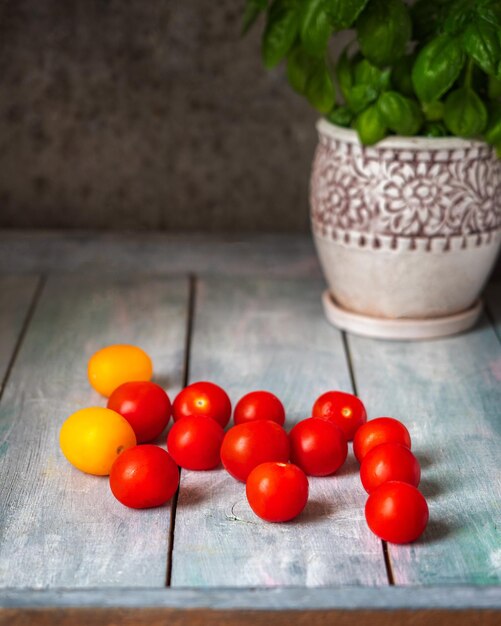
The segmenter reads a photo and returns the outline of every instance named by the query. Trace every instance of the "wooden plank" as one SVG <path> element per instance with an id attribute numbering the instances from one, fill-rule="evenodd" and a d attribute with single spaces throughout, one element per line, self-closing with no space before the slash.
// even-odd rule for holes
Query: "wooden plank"
<path id="1" fill-rule="evenodd" d="M 181 386 L 187 307 L 187 280 L 138 280 L 128 277 L 109 282 L 97 276 L 86 280 L 67 278 L 48 281 L 6 387 L 0 410 L 4 446 L 0 460 L 0 533 L 0 587 L 139 586 L 161 586 L 165 583 L 170 508 L 166 507 L 145 511 L 133 511 L 122 506 L 110 494 L 107 479 L 82 474 L 67 463 L 59 449 L 58 432 L 66 416 L 82 407 L 105 404 L 104 400 L 91 390 L 86 379 L 87 360 L 95 350 L 107 344 L 127 342 L 142 346 L 152 357 L 157 381 L 174 393 Z"/>
<path id="2" fill-rule="evenodd" d="M 6 276 L 0 276 L 0 379 L 2 387 L 10 363 L 24 325 L 40 279 L 35 276 Z"/>
<path id="3" fill-rule="evenodd" d="M 354 611 L 332 610 L 293 611 L 287 610 L 278 612 L 258 611 L 252 609 L 224 611 L 218 610 L 196 609 L 67 609 L 63 610 L 36 610 L 22 611 L 12 610 L 0 611 L 0 625 L 11 626 L 161 626 L 167 624 L 171 626 L 288 626 L 292 623 L 296 626 L 355 626 L 369 623 L 373 626 L 427 626 L 431 624 L 438 626 L 498 626 L 501 616 L 499 612 L 487 610 L 422 610 L 416 611 L 404 610 Z"/>
<path id="4" fill-rule="evenodd" d="M 367 584 L 385 584 L 387 580 L 380 543 L 366 532 L 360 540 L 363 517 L 363 494 L 358 483 L 355 461 L 351 458 L 340 474 L 333 477 L 311 479 L 311 500 L 301 517 L 287 524 L 270 524 L 258 519 L 248 507 L 243 486 L 222 469 L 204 473 L 183 471 L 175 523 L 172 586 L 244 586 Z M 286 406 L 288 427 L 299 420 L 309 416 L 313 402 L 320 393 L 331 388 L 350 390 L 350 379 L 340 333 L 324 320 L 320 302 L 321 285 L 319 281 L 306 281 L 215 278 L 200 281 L 196 294 L 196 310 L 191 355 L 190 380 L 212 379 L 227 389 L 233 402 L 250 390 L 267 389 L 277 394 Z"/>
<path id="5" fill-rule="evenodd" d="M 493 282 L 487 288 L 485 294 L 485 301 L 488 314 L 494 326 L 498 338 L 501 343 L 501 282 Z"/>
<path id="6" fill-rule="evenodd" d="M 247 275 L 264 274 L 268 276 L 309 277 L 320 277 L 319 265 L 311 237 L 307 235 L 281 234 L 277 235 L 265 234 L 217 235 L 213 234 L 187 235 L 156 232 L 140 233 L 119 233 L 107 231 L 26 231 L 0 231 L 0 266 L 3 272 L 29 273 L 36 272 L 54 273 L 93 272 L 97 271 L 116 276 L 135 274 L 139 271 L 174 274 L 193 274 Z"/>
<path id="7" fill-rule="evenodd" d="M 478 584 L 500 583 L 501 579 L 501 425 L 500 416 L 501 394 L 501 348 L 489 323 L 484 317 L 474 330 L 463 335 L 436 341 L 408 343 L 375 341 L 353 336 L 349 340 L 359 394 L 367 403 L 372 417 L 383 415 L 394 416 L 408 425 L 414 444 L 413 448 L 423 467 L 421 488 L 430 505 L 430 522 L 427 531 L 417 543 L 406 546 L 389 546 L 395 584 L 473 583 Z"/>
<path id="8" fill-rule="evenodd" d="M 501 586 L 453 585 L 419 587 L 393 586 L 378 587 L 348 586 L 306 588 L 302 587 L 244 588 L 202 588 L 198 589 L 180 588 L 158 588 L 42 589 L 38 590 L 0 589 L 0 607 L 11 609 L 84 608 L 174 608 L 183 609 L 207 608 L 219 610 L 248 609 L 277 611 L 282 609 L 299 610 L 323 610 L 340 609 L 345 610 L 416 609 L 454 609 L 501 610 Z"/>

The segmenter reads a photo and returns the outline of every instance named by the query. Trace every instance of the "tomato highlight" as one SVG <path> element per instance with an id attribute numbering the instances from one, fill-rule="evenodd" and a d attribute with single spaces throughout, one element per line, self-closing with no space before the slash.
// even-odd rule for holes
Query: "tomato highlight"
<path id="1" fill-rule="evenodd" d="M 360 427 L 355 436 L 353 443 L 354 454 L 360 463 L 367 453 L 375 447 L 384 443 L 398 443 L 410 449 L 411 449 L 411 439 L 408 431 L 402 422 L 390 417 L 380 417 L 369 421 Z"/>
<path id="2" fill-rule="evenodd" d="M 298 467 L 290 463 L 266 462 L 255 467 L 249 475 L 246 484 L 246 495 L 250 506 L 256 515 L 268 522 L 286 522 L 298 516 L 303 510 L 307 503 L 309 490 L 308 480 L 304 472 Z"/>
<path id="3" fill-rule="evenodd" d="M 179 392 L 174 401 L 172 410 L 174 422 L 184 417 L 195 416 L 201 416 L 210 417 L 216 421 L 224 428 L 229 422 L 231 415 L 231 402 L 225 391 L 219 386 L 211 382 L 201 381 L 189 385 Z"/>
<path id="4" fill-rule="evenodd" d="M 291 431 L 289 435 L 291 446 L 291 461 L 302 469 L 307 475 L 316 476 L 326 476 L 334 473 L 343 465 L 347 457 L 348 449 L 347 443 L 344 433 L 332 422 L 318 418 L 309 418 L 296 424 Z"/>
<path id="5" fill-rule="evenodd" d="M 380 485 L 389 481 L 399 481 L 408 483 L 416 487 L 419 485 L 421 474 L 420 465 L 413 453 L 403 445 L 396 443 L 384 443 L 370 450 L 363 459 L 360 469 L 360 477 L 364 488 L 369 494 L 373 491 Z"/>
<path id="6" fill-rule="evenodd" d="M 289 461 L 289 439 L 284 429 L 273 421 L 257 420 L 237 425 L 228 430 L 224 438 L 221 448 L 221 460 L 226 470 L 236 479 L 245 482 L 251 471 L 259 464 L 272 461 L 285 462 Z"/>
<path id="7" fill-rule="evenodd" d="M 179 470 L 171 456 L 163 449 L 154 445 L 142 445 L 128 449 L 117 458 L 111 469 L 109 480 L 112 493 L 121 503 L 128 507 L 138 509 L 156 507 L 161 506 L 171 499 L 178 487 L 179 481 Z"/>
<path id="8" fill-rule="evenodd" d="M 381 485 L 370 494 L 365 507 L 365 516 L 370 530 L 380 538 L 391 543 L 402 544 L 412 542 L 419 538 L 426 528 L 429 517 L 428 506 L 425 499 L 417 488 L 407 483 L 396 481 L 390 481 Z"/>
<path id="9" fill-rule="evenodd" d="M 224 431 L 220 424 L 214 419 L 198 415 L 182 417 L 172 425 L 167 437 L 167 447 L 169 452 L 180 467 L 192 470 L 212 470 L 220 464 L 220 450 L 224 435 Z"/>
<path id="10" fill-rule="evenodd" d="M 108 400 L 107 407 L 122 415 L 132 426 L 139 444 L 151 441 L 161 434 L 168 424 L 171 413 L 171 404 L 167 393 L 157 384 L 147 381 L 126 382 L 112 392 Z"/>
<path id="11" fill-rule="evenodd" d="M 367 415 L 365 407 L 359 398 L 355 395 L 339 391 L 330 391 L 321 395 L 315 402 L 312 409 L 312 416 L 330 421 L 343 431 L 347 441 L 352 441 L 358 428 L 362 426 L 367 420 Z"/>
<path id="12" fill-rule="evenodd" d="M 243 396 L 238 402 L 234 410 L 234 420 L 235 424 L 239 424 L 257 420 L 268 420 L 273 421 L 283 427 L 285 420 L 285 410 L 283 405 L 277 396 L 267 391 L 254 391 Z"/>

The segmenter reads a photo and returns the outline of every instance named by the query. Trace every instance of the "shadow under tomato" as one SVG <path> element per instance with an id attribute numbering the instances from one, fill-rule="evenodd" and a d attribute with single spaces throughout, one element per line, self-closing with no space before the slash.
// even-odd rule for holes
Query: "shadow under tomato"
<path id="1" fill-rule="evenodd" d="M 202 489 L 198 488 L 194 486 L 184 486 L 180 494 L 177 506 L 180 507 L 189 507 L 196 506 L 208 499 L 206 492 Z"/>
<path id="2" fill-rule="evenodd" d="M 435 464 L 436 460 L 434 457 L 433 452 L 428 450 L 423 451 L 419 449 L 411 450 L 416 457 L 419 463 L 422 470 L 424 470 Z"/>
<path id="3" fill-rule="evenodd" d="M 418 488 L 426 499 L 431 499 L 435 498 L 444 493 L 444 488 L 442 484 L 435 480 L 431 480 L 425 477 L 419 484 Z"/>
<path id="4" fill-rule="evenodd" d="M 357 460 L 353 454 L 349 453 L 347 459 L 343 465 L 338 471 L 333 474 L 333 476 L 338 477 L 346 476 L 355 474 L 359 474 L 360 466 Z"/>
<path id="5" fill-rule="evenodd" d="M 152 377 L 152 382 L 158 385 L 164 389 L 169 396 L 171 403 L 174 399 L 169 392 L 170 382 L 170 378 L 166 375 L 160 375 L 156 376 L 156 375 Z"/>
<path id="6" fill-rule="evenodd" d="M 314 523 L 323 520 L 333 514 L 336 507 L 330 502 L 323 500 L 310 499 L 302 513 L 291 522 L 297 521 L 303 523 Z"/>
<path id="7" fill-rule="evenodd" d="M 430 518 L 428 525 L 424 533 L 415 543 L 415 545 L 423 544 L 430 544 L 436 542 L 442 541 L 447 537 L 452 535 L 457 529 L 458 525 L 453 522 L 447 522 L 444 520 Z"/>

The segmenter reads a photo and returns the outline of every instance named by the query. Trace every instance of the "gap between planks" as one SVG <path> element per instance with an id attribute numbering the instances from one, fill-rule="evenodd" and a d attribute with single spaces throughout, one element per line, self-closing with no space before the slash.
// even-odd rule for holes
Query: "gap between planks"
<path id="1" fill-rule="evenodd" d="M 38 280 L 35 288 L 28 308 L 24 319 L 21 328 L 18 338 L 16 342 L 6 369 L 0 388 L 0 403 L 18 355 L 22 345 L 32 319 L 44 288 L 47 278 L 45 275 L 41 275 Z"/>
<path id="2" fill-rule="evenodd" d="M 191 346 L 195 314 L 196 299 L 197 277 L 191 273 L 188 277 L 189 281 L 188 309 L 187 313 L 184 354 L 183 383 L 183 388 L 189 384 Z M 173 498 L 172 503 L 170 523 L 168 539 L 168 548 L 166 582 L 167 587 L 171 587 L 173 553 L 175 526 L 177 506 L 179 497 L 180 483 Z M 179 474 L 181 478 L 182 469 L 179 467 Z"/>
<path id="3" fill-rule="evenodd" d="M 144 346 L 156 365 L 156 381 L 176 391 L 182 384 L 189 282 L 186 273 L 183 279 L 153 280 L 147 282 L 130 277 L 109 281 L 100 277 L 49 277 L 33 313 L 7 382 L 0 407 L 1 436 L 6 435 L 8 445 L 2 448 L 0 462 L 2 475 L 0 504 L 3 540 L 0 547 L 0 587 L 129 586 L 140 585 L 165 587 L 170 511 L 167 507 L 138 514 L 123 509 L 109 494 L 108 482 L 90 477 L 69 467 L 59 449 L 57 438 L 60 420 L 80 406 L 100 406 L 104 400 L 84 384 L 86 359 L 75 358 L 77 354 L 89 356 L 102 345 L 123 342 Z M 4 362 L 4 372 L 16 344 L 37 283 L 37 276 L 24 296 L 22 310 L 18 311 L 16 331 L 8 343 L 9 351 Z"/>
<path id="4" fill-rule="evenodd" d="M 358 398 L 358 390 L 356 378 L 350 350 L 348 335 L 345 331 L 341 331 L 343 345 L 349 372 L 353 392 Z M 391 561 L 391 556 L 389 551 L 387 542 L 382 539 L 381 543 L 385 567 L 389 585 L 394 587 L 395 581 Z"/>
<path id="5" fill-rule="evenodd" d="M 310 586 L 344 584 L 377 584 L 387 586 L 388 582 L 380 541 L 370 533 L 362 519 L 363 492 L 355 475 L 355 464 L 351 458 L 349 466 L 336 481 L 321 478 L 313 482 L 311 505 L 303 518 L 290 525 L 265 525 L 256 520 L 249 509 L 241 486 L 221 469 L 200 476 L 183 470 L 176 516 L 172 564 L 171 588 L 208 587 Z M 190 352 L 190 379 L 203 379 L 208 371 L 222 383 L 235 401 L 251 388 L 267 389 L 280 395 L 289 409 L 288 426 L 305 417 L 311 409 L 313 399 L 328 388 L 352 389 L 340 333 L 328 325 L 323 316 L 318 296 L 321 286 L 314 281 L 300 281 L 203 277 L 197 282 L 196 313 Z M 360 544 L 355 549 L 350 539 L 356 536 L 359 524 L 363 530 Z M 207 508 L 206 501 L 210 496 L 212 507 Z"/>

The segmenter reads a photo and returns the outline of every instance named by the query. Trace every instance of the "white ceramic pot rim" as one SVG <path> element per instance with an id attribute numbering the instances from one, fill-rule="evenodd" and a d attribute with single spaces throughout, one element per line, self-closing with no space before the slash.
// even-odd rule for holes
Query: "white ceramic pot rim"
<path id="1" fill-rule="evenodd" d="M 486 143 L 480 140 L 473 140 L 454 137 L 440 137 L 436 138 L 420 137 L 389 136 L 378 143 L 368 148 L 375 149 L 429 150 L 456 150 L 487 147 Z M 357 145 L 362 146 L 355 130 L 338 126 L 331 123 L 324 118 L 320 118 L 317 122 L 316 127 L 319 133 L 344 142 Z"/>

